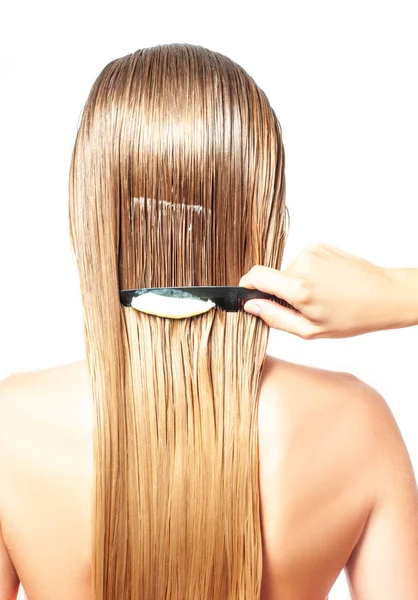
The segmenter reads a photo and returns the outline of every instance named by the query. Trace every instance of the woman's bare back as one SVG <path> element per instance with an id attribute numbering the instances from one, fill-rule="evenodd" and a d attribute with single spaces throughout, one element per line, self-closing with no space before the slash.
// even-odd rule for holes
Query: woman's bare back
<path id="1" fill-rule="evenodd" d="M 310 368 L 267 357 L 260 394 L 259 423 L 261 516 L 263 536 L 263 600 L 324 600 L 342 568 L 346 565 L 355 598 L 412 600 L 418 597 L 418 576 L 413 575 L 413 561 L 418 561 L 418 516 L 416 486 L 407 452 L 386 403 L 376 392 L 350 375 Z M 0 543 L 0 600 L 10 600 L 20 579 L 30 600 L 90 600 L 91 495 L 93 479 L 92 432 L 92 408 L 86 360 L 63 366 L 14 376 L 0 384 L 0 510 L 2 539 Z M 379 517 L 388 505 L 388 518 Z M 380 572 L 387 565 L 388 573 Z"/>

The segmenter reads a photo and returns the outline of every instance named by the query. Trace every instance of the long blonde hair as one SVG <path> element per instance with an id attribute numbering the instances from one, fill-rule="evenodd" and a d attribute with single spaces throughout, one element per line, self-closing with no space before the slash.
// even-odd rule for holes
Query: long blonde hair
<path id="1" fill-rule="evenodd" d="M 284 156 L 280 126 L 265 95 L 243 69 L 225 56 L 197 46 L 175 44 L 143 49 L 108 64 L 95 81 L 84 108 L 71 162 L 69 196 L 70 236 L 79 271 L 83 306 L 85 342 L 94 408 L 94 441 L 95 475 L 93 499 L 92 583 L 94 600 L 250 600 L 259 598 L 262 570 L 262 546 L 259 507 L 258 460 L 258 393 L 268 337 L 268 326 L 246 312 L 228 313 L 216 308 L 203 315 L 181 320 L 163 319 L 120 305 L 119 290 L 143 287 L 203 285 L 237 285 L 241 276 L 255 263 L 280 268 L 286 231 Z"/>

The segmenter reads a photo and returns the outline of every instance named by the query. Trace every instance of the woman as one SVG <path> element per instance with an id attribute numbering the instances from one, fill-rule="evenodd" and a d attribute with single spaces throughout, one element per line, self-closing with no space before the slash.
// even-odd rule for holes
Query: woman
<path id="1" fill-rule="evenodd" d="M 153 600 L 324 599 L 342 568 L 346 567 L 354 598 L 411 600 L 418 595 L 417 487 L 405 445 L 384 400 L 373 390 L 350 375 L 309 368 L 265 356 L 269 326 L 246 312 L 229 313 L 215 309 L 193 318 L 174 320 L 151 316 L 120 304 L 120 290 L 144 287 L 235 284 L 253 264 L 279 269 L 285 241 L 285 199 L 284 156 L 280 127 L 265 96 L 243 69 L 222 55 L 189 45 L 170 45 L 147 49 L 111 62 L 96 79 L 86 104 L 73 153 L 70 177 L 70 229 L 79 270 L 83 304 L 87 361 L 7 379 L 1 387 L 1 460 L 0 507 L 2 534 L 1 600 L 14 597 L 20 579 L 30 600 L 60 599 Z"/>

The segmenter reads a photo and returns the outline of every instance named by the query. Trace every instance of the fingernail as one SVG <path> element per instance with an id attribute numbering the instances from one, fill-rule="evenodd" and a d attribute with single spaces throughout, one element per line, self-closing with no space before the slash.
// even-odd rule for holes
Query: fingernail
<path id="1" fill-rule="evenodd" d="M 247 302 L 244 306 L 245 311 L 255 316 L 259 316 L 261 312 L 261 308 L 258 303 L 252 302 Z"/>

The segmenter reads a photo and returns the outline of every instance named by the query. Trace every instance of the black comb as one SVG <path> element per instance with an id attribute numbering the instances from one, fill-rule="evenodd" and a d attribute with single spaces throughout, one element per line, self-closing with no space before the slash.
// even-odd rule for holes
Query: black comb
<path id="1" fill-rule="evenodd" d="M 191 295 L 205 301 L 210 300 L 222 309 L 228 312 L 236 312 L 243 309 L 245 302 L 251 299 L 265 299 L 273 301 L 285 307 L 298 312 L 293 306 L 284 300 L 271 294 L 265 293 L 258 290 L 232 286 L 191 286 L 189 287 L 173 287 L 145 288 L 125 290 L 120 291 L 120 300 L 123 305 L 128 307 L 131 306 L 132 299 L 141 295 L 151 292 L 162 296 L 189 299 Z"/>

